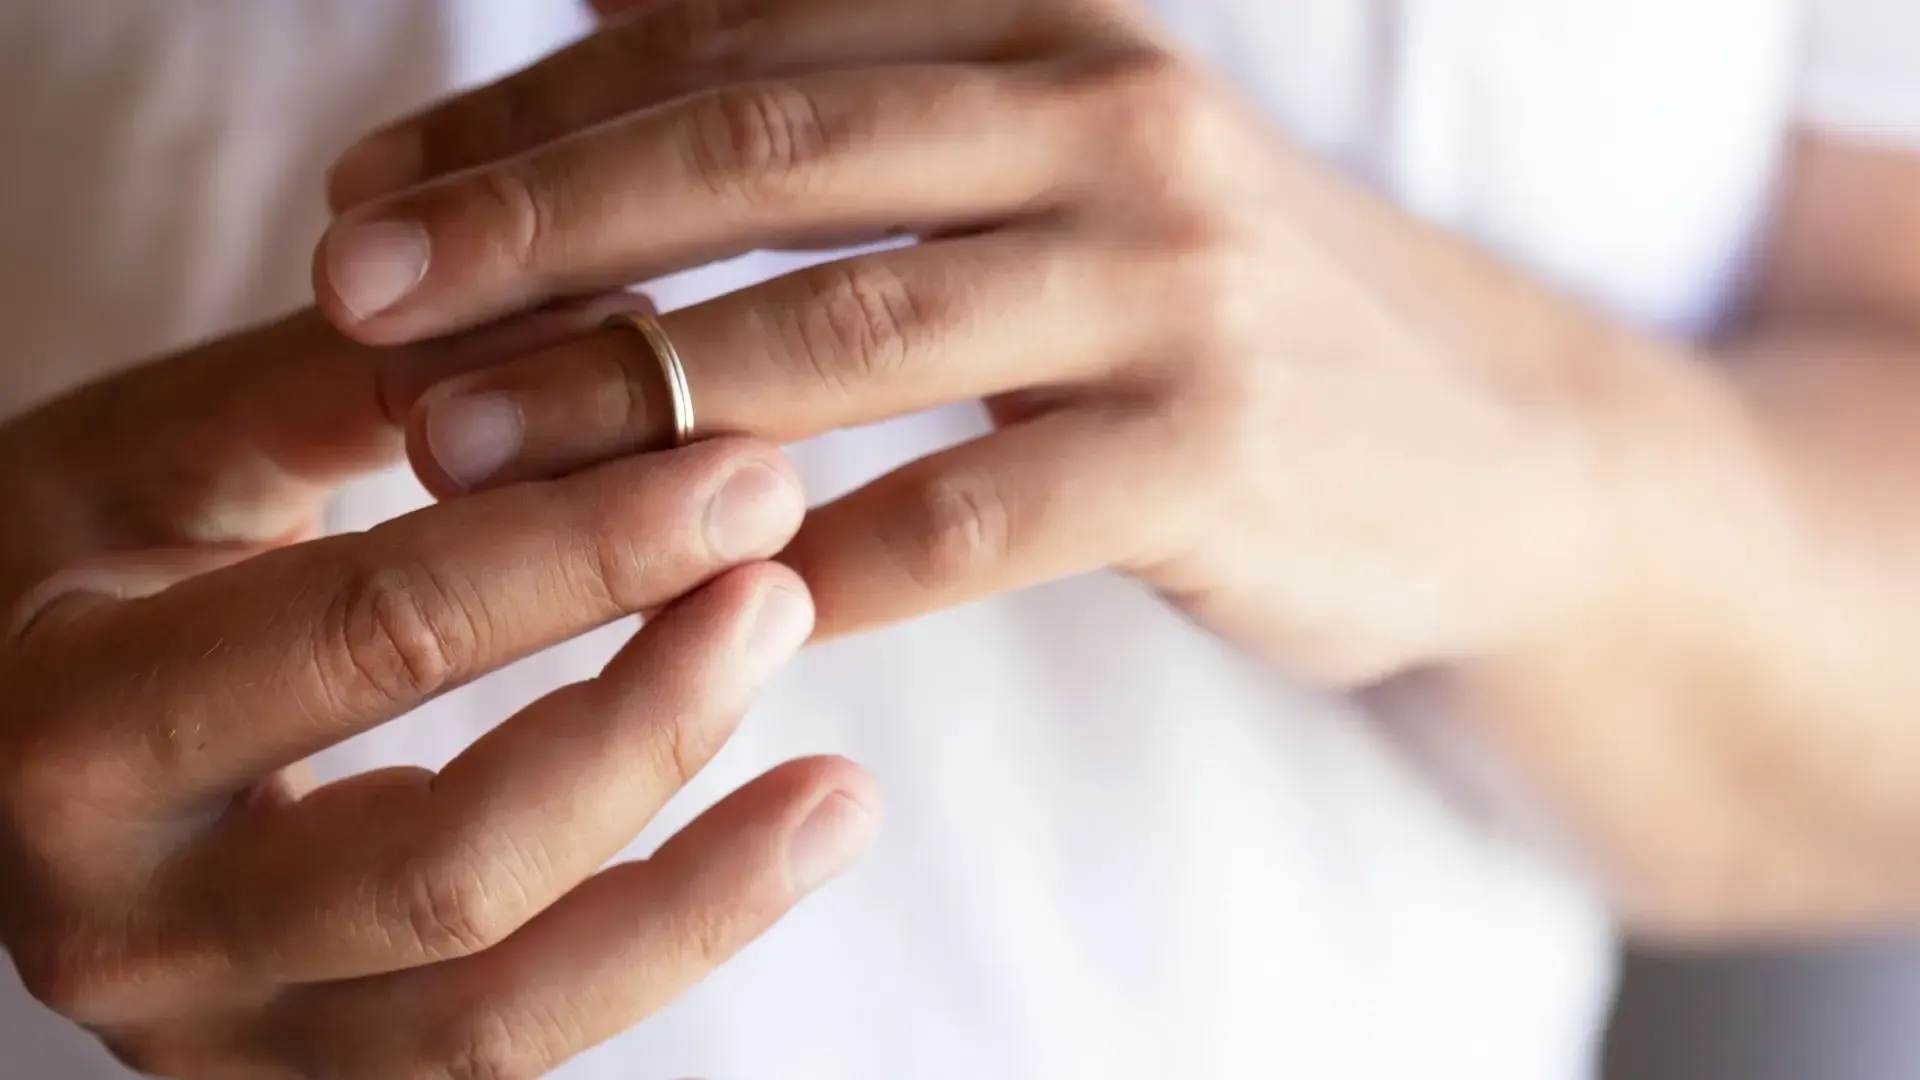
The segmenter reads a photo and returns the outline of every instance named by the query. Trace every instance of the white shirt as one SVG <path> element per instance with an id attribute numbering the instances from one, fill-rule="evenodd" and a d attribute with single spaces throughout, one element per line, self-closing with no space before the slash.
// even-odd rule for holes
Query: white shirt
<path id="1" fill-rule="evenodd" d="M 668 1011 L 565 1069 L 562 1077 L 914 1080 L 1460 1076 L 1484 1080 L 1567 1080 L 1588 1074 L 1610 985 L 1612 942 L 1602 908 L 1578 877 L 1500 816 L 1459 795 L 1458 776 L 1349 703 L 1301 692 L 1220 646 L 1120 579 L 1093 575 L 811 651 L 774 685 L 731 747 L 632 849 L 642 853 L 721 794 L 783 759 L 821 751 L 847 754 L 876 772 L 888 800 L 888 826 L 865 862 Z M 1165 17 L 1299 139 L 1411 209 L 1460 231 L 1625 320 L 1686 334 L 1709 328 L 1733 299 L 1765 216 L 1783 135 L 1798 117 L 1871 135 L 1920 136 L 1920 6 L 1884 0 L 1164 0 Z M 0 325 L 8 326 L 0 415 L 118 365 L 302 302 L 325 162 L 356 130 L 453 87 L 501 73 L 586 27 L 567 0 L 8 0 L 0 25 Z M 596 669 L 628 628 L 617 627 L 517 666 L 324 757 L 330 775 L 401 761 L 439 764 L 525 701 Z M 824 499 L 923 451 L 981 430 L 974 409 L 952 409 L 816 440 L 794 451 L 813 495 Z M 0 984 L 0 1078 L 117 1077 L 101 1051 Z M 761 256 L 675 278 L 656 292 L 671 307 L 790 268 L 792 260 Z M 335 524 L 355 528 L 419 504 L 413 484 L 395 475 L 357 486 L 341 498 Z"/>

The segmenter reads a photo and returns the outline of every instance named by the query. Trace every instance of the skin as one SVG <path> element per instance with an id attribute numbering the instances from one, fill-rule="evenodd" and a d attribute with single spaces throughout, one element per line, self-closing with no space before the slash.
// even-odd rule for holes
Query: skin
<path id="1" fill-rule="evenodd" d="M 866 842 L 878 804 L 869 780 L 844 761 L 782 766 L 719 805 L 645 863 L 599 870 L 724 739 L 750 690 L 806 630 L 751 656 L 743 636 L 774 592 L 798 598 L 818 637 L 855 632 L 1083 568 L 1116 567 L 1298 678 L 1449 711 L 1496 741 L 1579 841 L 1639 926 L 1683 940 L 1852 928 L 1911 918 L 1918 906 L 1914 741 L 1912 411 L 1920 401 L 1920 165 L 1910 156 L 1807 137 L 1794 146 L 1770 270 L 1739 333 L 1710 347 L 1656 340 L 1612 326 L 1321 170 L 1117 3 L 651 2 L 546 65 L 384 133 L 334 174 L 341 221 L 316 258 L 320 309 L 98 383 L 0 429 L 0 500 L 37 525 L 0 536 L 0 686 L 0 934 L 32 992 L 149 1074 L 203 1077 L 532 1077 L 645 1017 L 765 926 Z M 293 763 L 512 658 L 627 613 L 664 608 L 608 670 L 515 716 L 437 775 L 396 769 L 313 789 Z M 493 321 L 528 306 L 754 246 L 831 244 L 907 231 L 928 240 L 670 315 L 711 440 L 662 454 L 657 375 L 632 334 L 591 332 L 604 307 Z M 798 520 L 777 493 L 794 478 L 770 444 L 943 402 L 985 398 L 1000 429 Z M 357 536 L 309 541 L 325 494 L 404 449 L 445 504 Z M 347 299 L 366 223 L 430 247 L 412 295 L 378 314 Z M 721 551 L 697 524 L 724 476 L 764 469 L 758 536 Z M 476 470 L 472 398 L 494 396 L 491 469 Z"/>
<path id="2" fill-rule="evenodd" d="M 1087 0 L 663 2 L 601 5 L 611 19 L 600 34 L 521 73 L 385 130 L 341 160 L 331 190 L 341 215 L 315 258 L 321 309 L 346 332 L 370 343 L 420 340 L 556 295 L 633 280 L 740 250 L 913 233 L 923 244 L 850 258 L 667 316 L 707 433 L 746 432 L 782 442 L 951 401 L 985 399 L 998 429 L 813 511 L 783 557 L 814 589 L 820 636 L 852 633 L 1080 570 L 1129 572 L 1196 619 L 1301 680 L 1453 717 L 1493 741 L 1642 933 L 1678 942 L 1788 936 L 1904 923 L 1920 913 L 1920 748 L 1915 470 L 1920 380 L 1920 165 L 1912 154 L 1804 134 L 1790 145 L 1775 242 L 1750 311 L 1724 342 L 1665 341 L 1611 323 L 1352 186 L 1300 153 L 1126 4 Z M 410 422 L 415 468 L 443 496 L 572 470 L 656 444 L 665 426 L 653 364 L 636 334 L 616 331 L 457 377 L 424 396 Z M 467 438 L 476 400 L 512 437 Z"/>
<path id="3" fill-rule="evenodd" d="M 401 460 L 397 405 L 439 375 L 571 337 L 603 319 L 609 303 L 555 309 L 429 345 L 385 351 L 347 341 L 310 310 L 91 385 L 0 428 L 0 500 L 37 526 L 0 535 L 0 880 L 0 936 L 29 990 L 146 1075 L 193 1078 L 535 1076 L 659 1009 L 849 861 L 871 836 L 879 805 L 870 780 L 844 760 L 806 759 L 775 769 L 714 806 L 646 861 L 601 869 L 726 741 L 753 690 L 805 641 L 812 607 L 795 573 L 766 560 L 790 539 L 804 505 L 789 466 L 768 443 L 727 438 L 436 506 L 363 533 L 311 540 L 323 501 L 340 482 Z M 297 762 L 520 656 L 647 608 L 660 610 L 598 677 L 559 689 L 496 728 L 437 772 L 397 767 L 315 788 Z"/>

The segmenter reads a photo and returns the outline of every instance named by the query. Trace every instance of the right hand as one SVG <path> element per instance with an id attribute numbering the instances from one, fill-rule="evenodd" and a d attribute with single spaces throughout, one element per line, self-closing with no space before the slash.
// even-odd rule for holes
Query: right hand
<path id="1" fill-rule="evenodd" d="M 708 811 L 646 861 L 602 870 L 725 741 L 752 693 L 809 635 L 812 603 L 793 572 L 766 561 L 791 539 L 805 506 L 792 470 L 771 445 L 732 438 L 446 502 L 362 533 L 300 542 L 330 485 L 398 458 L 397 423 L 382 407 L 381 374 L 447 344 L 384 353 L 345 342 L 310 313 L 88 387 L 0 429 L 0 502 L 14 521 L 0 547 L 0 937 L 30 991 L 146 1074 L 179 1077 L 534 1077 L 662 1007 L 848 862 L 871 836 L 877 799 L 865 774 L 839 759 L 801 760 L 771 771 Z M 563 688 L 508 719 L 439 771 L 393 768 L 309 790 L 290 769 L 307 757 L 508 662 L 624 616 L 665 606 L 597 678 Z M 524 326 L 455 342 L 460 362 L 532 343 Z"/>

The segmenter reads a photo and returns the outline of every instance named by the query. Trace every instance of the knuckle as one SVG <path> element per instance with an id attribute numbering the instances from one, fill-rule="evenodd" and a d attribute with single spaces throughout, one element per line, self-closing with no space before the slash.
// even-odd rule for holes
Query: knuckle
<path id="1" fill-rule="evenodd" d="M 1125 163 L 1170 186 L 1189 181 L 1194 171 L 1212 166 L 1224 167 L 1225 141 L 1233 130 L 1218 103 L 1218 94 L 1201 73 L 1171 54 L 1153 49 L 1138 49 L 1106 57 L 1087 68 L 1075 82 L 1073 98 L 1097 118 L 1092 127 L 1103 144 L 1122 157 Z M 1233 155 L 1233 166 L 1244 160 Z"/>
<path id="2" fill-rule="evenodd" d="M 1257 343 L 1269 334 L 1275 318 L 1268 286 L 1272 271 L 1251 254 L 1249 242 L 1218 224 L 1211 214 L 1187 216 L 1171 225 L 1160 264 L 1167 276 L 1164 292 L 1168 300 L 1189 315 L 1182 328 L 1187 340 L 1180 343 L 1185 354 L 1203 359 L 1252 356 L 1258 353 Z M 1242 364 L 1225 365 L 1225 375 L 1245 368 Z"/>
<path id="3" fill-rule="evenodd" d="M 711 439 L 676 451 L 671 462 L 633 461 L 622 471 L 581 479 L 555 513 L 560 523 L 558 546 L 569 601 L 603 621 L 640 612 L 685 593 L 714 572 L 713 557 L 701 540 L 700 518 L 710 494 L 741 460 L 737 442 Z"/>
<path id="4" fill-rule="evenodd" d="M 1188 485 L 1183 493 L 1173 493 L 1174 497 L 1205 503 L 1220 497 L 1231 486 L 1212 482 L 1213 478 L 1242 476 L 1274 457 L 1273 425 L 1279 418 L 1263 410 L 1249 395 L 1255 392 L 1244 369 L 1235 365 L 1219 365 L 1177 391 L 1168 392 L 1161 405 L 1167 412 L 1165 441 L 1188 474 L 1209 479 Z"/>
<path id="5" fill-rule="evenodd" d="M 331 671 L 322 669 L 329 685 L 351 702 L 370 696 L 378 706 L 397 706 L 421 700 L 443 690 L 463 677 L 480 651 L 481 630 L 470 604 L 425 564 L 404 567 L 384 567 L 354 574 L 345 582 L 326 621 Z"/>
<path id="6" fill-rule="evenodd" d="M 658 735 L 653 744 L 653 775 L 667 790 L 678 791 L 690 784 L 717 750 L 717 741 L 698 716 L 686 710 L 677 710 L 659 724 Z"/>
<path id="7" fill-rule="evenodd" d="M 520 892 L 504 879 L 505 875 L 488 873 L 475 852 L 463 850 L 422 860 L 403 876 L 401 905 L 411 941 L 421 954 L 438 961 L 480 953 L 505 939 L 521 924 L 523 906 L 516 895 Z"/>
<path id="8" fill-rule="evenodd" d="M 635 613 L 661 600 L 662 587 L 674 583 L 676 565 L 684 559 L 686 546 L 696 530 L 676 527 L 647 509 L 649 503 L 617 490 L 598 495 L 579 511 L 568 566 L 578 568 L 568 576 L 580 602 L 606 616 Z M 695 480 L 683 485 L 683 502 L 690 506 L 693 494 L 702 489 Z"/>
<path id="9" fill-rule="evenodd" d="M 522 160 L 504 162 L 475 174 L 472 190 L 487 228 L 481 231 L 494 261 L 510 269 L 533 270 L 544 264 L 550 246 L 563 234 L 554 224 L 561 217 L 556 205 L 566 197 L 565 183 Z"/>
<path id="10" fill-rule="evenodd" d="M 429 1035 L 422 1076 L 434 1080 L 537 1080 L 544 1072 L 535 1048 L 499 1008 L 483 1004 L 438 1025 L 439 1030 Z"/>
<path id="11" fill-rule="evenodd" d="M 692 960 L 696 969 L 704 972 L 719 967 L 736 951 L 738 932 L 735 921 L 719 911 L 708 909 L 690 915 L 681 924 L 682 947 Z"/>
<path id="12" fill-rule="evenodd" d="M 788 351 L 828 390 L 847 396 L 855 395 L 862 383 L 905 368 L 917 337 L 923 333 L 929 321 L 918 297 L 903 277 L 880 260 L 856 260 L 825 265 L 808 272 L 811 300 L 790 310 L 791 325 L 781 336 L 788 341 Z"/>
<path id="13" fill-rule="evenodd" d="M 649 583 L 656 567 L 648 552 L 619 527 L 621 515 L 608 511 L 600 515 L 601 520 L 580 542 L 586 553 L 580 561 L 587 567 L 578 590 L 587 602 L 609 612 L 635 612 L 647 606 L 650 592 Z"/>
<path id="14" fill-rule="evenodd" d="M 722 90 L 707 97 L 687 130 L 694 174 L 713 196 L 732 203 L 755 205 L 783 202 L 805 194 L 807 177 L 829 155 L 832 140 L 817 102 L 811 94 L 791 84 L 768 83 Z"/>
<path id="15" fill-rule="evenodd" d="M 914 494 L 902 528 L 891 546 L 905 571 L 923 587 L 936 588 L 967 579 L 1003 561 L 1011 545 L 1011 521 L 1003 495 L 995 481 L 981 473 L 962 473 L 940 476 L 924 483 Z"/>

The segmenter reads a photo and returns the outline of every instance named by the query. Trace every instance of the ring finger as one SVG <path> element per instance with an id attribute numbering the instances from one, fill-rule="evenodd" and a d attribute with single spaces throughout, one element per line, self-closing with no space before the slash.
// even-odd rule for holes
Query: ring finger
<path id="1" fill-rule="evenodd" d="M 1116 272 L 1120 253 L 1068 241 L 1059 229 L 1039 227 L 944 241 L 814 267 L 661 319 L 682 358 L 700 435 L 748 433 L 781 443 L 927 408 L 1032 387 L 1069 388 L 1109 376 L 1128 358 L 1151 353 L 1153 297 L 1144 276 Z M 467 374 L 434 388 L 413 411 L 408 435 L 411 458 L 426 485 L 438 495 L 563 474 L 606 459 L 661 447 L 675 429 L 656 356 L 641 335 L 617 327 L 507 364 Z"/>

